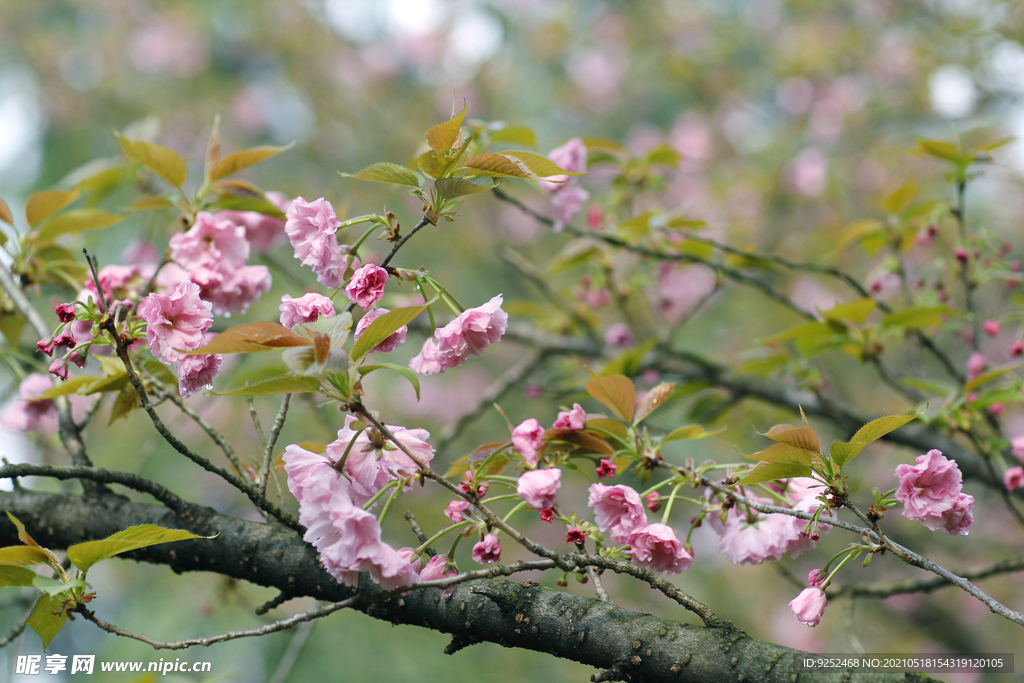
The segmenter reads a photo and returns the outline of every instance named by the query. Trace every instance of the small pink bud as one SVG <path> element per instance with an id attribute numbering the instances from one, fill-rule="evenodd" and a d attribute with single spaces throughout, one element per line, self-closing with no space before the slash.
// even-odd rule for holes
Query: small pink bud
<path id="1" fill-rule="evenodd" d="M 808 575 L 808 582 L 811 587 L 821 587 L 827 575 L 822 570 L 817 568 L 810 571 Z"/>
<path id="2" fill-rule="evenodd" d="M 611 478 L 615 476 L 617 469 L 617 465 L 610 460 L 606 459 L 601 459 L 599 464 L 596 469 L 598 479 L 605 478 Z"/>
<path id="3" fill-rule="evenodd" d="M 61 303 L 56 307 L 55 311 L 61 323 L 67 323 L 72 321 L 76 318 L 74 303 Z"/>
<path id="4" fill-rule="evenodd" d="M 54 342 L 52 338 L 50 339 L 45 339 L 37 342 L 37 350 L 47 355 L 52 357 L 54 348 Z"/>
<path id="5" fill-rule="evenodd" d="M 572 527 L 567 531 L 566 542 L 569 544 L 584 544 L 586 536 L 578 527 Z"/>
<path id="6" fill-rule="evenodd" d="M 63 359 L 55 359 L 48 368 L 48 372 L 62 380 L 67 380 L 68 374 L 68 367 L 66 361 Z"/>
<path id="7" fill-rule="evenodd" d="M 993 416 L 997 416 L 1004 412 L 1005 409 L 1003 404 L 999 403 L 995 403 L 988 407 L 988 413 Z"/>
<path id="8" fill-rule="evenodd" d="M 646 499 L 647 503 L 646 504 L 647 508 L 653 513 L 658 512 L 661 506 L 661 495 L 656 491 L 649 493 Z"/>
<path id="9" fill-rule="evenodd" d="M 1010 354 L 1012 356 L 1017 356 L 1024 355 L 1024 344 L 1021 340 L 1017 340 L 1011 345 Z"/>
<path id="10" fill-rule="evenodd" d="M 64 329 L 60 334 L 53 338 L 53 343 L 55 347 L 65 347 L 70 349 L 75 347 L 76 343 L 73 335 L 69 329 Z"/>
<path id="11" fill-rule="evenodd" d="M 554 513 L 552 508 L 546 508 L 539 511 L 539 514 L 543 522 L 552 523 Z"/>
<path id="12" fill-rule="evenodd" d="M 1008 491 L 1012 491 L 1024 485 L 1024 469 L 1020 466 L 1014 466 L 1016 467 L 1008 468 L 1004 473 L 1004 483 Z"/>
<path id="13" fill-rule="evenodd" d="M 966 265 L 969 259 L 969 255 L 967 251 L 964 247 L 958 247 L 954 249 L 954 255 L 957 261 L 962 265 Z"/>
<path id="14" fill-rule="evenodd" d="M 977 392 L 971 392 L 967 394 L 966 399 L 967 403 L 972 403 L 978 399 L 978 395 Z"/>
<path id="15" fill-rule="evenodd" d="M 983 323 L 983 328 L 984 332 L 990 336 L 995 337 L 999 336 L 1001 329 L 1000 323 L 998 321 L 988 320 Z"/>

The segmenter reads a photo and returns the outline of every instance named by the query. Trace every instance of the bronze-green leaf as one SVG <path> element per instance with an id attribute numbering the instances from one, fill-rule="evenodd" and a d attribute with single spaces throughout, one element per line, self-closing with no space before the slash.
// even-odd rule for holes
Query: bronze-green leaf
<path id="1" fill-rule="evenodd" d="M 524 164 L 531 174 L 535 176 L 544 178 L 557 175 L 565 175 L 576 176 L 585 175 L 585 172 L 579 172 L 569 171 L 560 167 L 546 157 L 533 153 L 521 151 L 507 151 L 499 153 L 505 156 L 511 158 Z"/>
<path id="2" fill-rule="evenodd" d="M 594 398 L 610 409 L 618 417 L 627 422 L 632 422 L 636 404 L 635 388 L 631 380 L 623 375 L 598 376 L 594 374 L 586 386 L 587 392 Z"/>
<path id="3" fill-rule="evenodd" d="M 751 459 L 775 463 L 797 463 L 809 465 L 816 460 L 816 456 L 820 460 L 817 452 L 809 450 L 783 442 L 778 442 L 761 451 L 753 454 L 744 454 L 743 457 Z"/>
<path id="4" fill-rule="evenodd" d="M 285 376 L 264 381 L 248 387 L 244 387 L 225 392 L 209 392 L 214 395 L 244 395 L 249 396 L 300 393 L 313 393 L 321 391 L 321 384 L 317 378 L 309 376 Z"/>
<path id="5" fill-rule="evenodd" d="M 113 424 L 116 420 L 127 417 L 139 406 L 139 397 L 134 387 L 126 383 L 116 397 L 112 406 L 108 422 L 108 427 Z"/>
<path id="6" fill-rule="evenodd" d="M 666 400 L 670 397 L 675 388 L 675 383 L 666 382 L 662 382 L 648 391 L 640 403 L 635 416 L 634 420 L 638 423 L 655 410 L 663 405 Z"/>
<path id="7" fill-rule="evenodd" d="M 898 214 L 902 212 L 910 205 L 917 193 L 918 187 L 916 182 L 912 181 L 908 181 L 884 197 L 881 203 L 882 209 L 891 214 Z"/>
<path id="8" fill-rule="evenodd" d="M 844 324 L 849 323 L 859 326 L 863 326 L 867 319 L 877 306 L 876 300 L 869 298 L 864 298 L 848 303 L 839 305 L 827 310 L 818 309 L 819 312 L 826 321 Z"/>
<path id="9" fill-rule="evenodd" d="M 947 318 L 958 316 L 957 312 L 946 306 L 920 306 L 893 312 L 882 319 L 882 327 L 895 327 L 909 329 L 917 329 L 937 326 L 942 324 Z"/>
<path id="10" fill-rule="evenodd" d="M 746 485 L 796 477 L 809 477 L 812 473 L 811 465 L 788 462 L 760 462 L 737 483 L 741 485 Z"/>
<path id="11" fill-rule="evenodd" d="M 820 443 L 819 438 L 814 430 L 808 427 L 799 427 L 787 424 L 774 425 L 767 433 L 761 434 L 775 441 L 785 443 L 806 450 L 816 453 L 820 452 Z"/>
<path id="12" fill-rule="evenodd" d="M 583 453 L 595 453 L 607 455 L 613 455 L 616 449 L 599 433 L 584 430 L 564 429 L 547 429 L 543 438 L 547 441 L 559 441 L 571 444 Z"/>
<path id="13" fill-rule="evenodd" d="M 228 176 L 286 150 L 290 149 L 295 143 L 293 142 L 284 146 L 263 146 L 240 151 L 229 154 L 215 163 L 209 170 L 209 180 L 212 182 Z"/>
<path id="14" fill-rule="evenodd" d="M 77 567 L 84 572 L 99 562 L 122 553 L 162 543 L 201 538 L 213 538 L 199 536 L 188 531 L 166 528 L 150 524 L 144 524 L 127 528 L 104 539 L 76 544 L 69 547 L 67 551 L 68 559 Z"/>
<path id="15" fill-rule="evenodd" d="M 48 220 L 39 227 L 38 236 L 39 241 L 47 241 L 60 235 L 104 228 L 111 226 L 121 221 L 126 216 L 97 209 L 76 209 L 59 214 Z"/>
<path id="16" fill-rule="evenodd" d="M 435 181 L 434 185 L 440 195 L 447 199 L 452 199 L 471 194 L 492 189 L 498 185 L 501 181 L 496 181 L 488 176 L 476 176 L 468 179 L 458 178 L 441 178 Z"/>
<path id="17" fill-rule="evenodd" d="M 342 176 L 369 181 L 403 185 L 419 188 L 422 183 L 421 177 L 413 171 L 403 166 L 389 162 L 378 162 L 368 166 L 356 174 L 341 173 Z"/>
<path id="18" fill-rule="evenodd" d="M 466 176 L 470 177 L 482 174 L 497 177 L 511 177 L 528 178 L 533 177 L 526 164 L 505 154 L 485 152 L 474 156 L 465 162 Z"/>
<path id="19" fill-rule="evenodd" d="M 460 139 L 461 126 L 467 110 L 467 105 L 465 101 L 462 111 L 447 121 L 437 125 L 429 129 L 426 134 L 426 140 L 431 149 L 438 152 L 443 152 L 451 149 Z"/>
<path id="20" fill-rule="evenodd" d="M 382 315 L 369 324 L 352 348 L 351 357 L 355 363 L 397 330 L 411 321 L 424 310 L 425 306 L 415 306 L 404 308 L 396 309 Z"/>
<path id="21" fill-rule="evenodd" d="M 79 393 L 79 390 L 91 385 L 101 378 L 96 376 L 82 376 L 67 380 L 48 390 L 39 396 L 27 400 L 38 401 Z"/>
<path id="22" fill-rule="evenodd" d="M 297 334 L 277 323 L 261 321 L 247 324 L 227 330 L 219 334 L 208 343 L 199 349 L 183 352 L 190 355 L 209 354 L 226 354 L 249 353 L 313 345 L 312 341 Z"/>
<path id="23" fill-rule="evenodd" d="M 0 588 L 5 587 L 21 587 L 32 586 L 34 581 L 39 575 L 32 570 L 17 566 L 0 566 Z"/>
<path id="24" fill-rule="evenodd" d="M 926 154 L 951 161 L 958 162 L 962 156 L 958 149 L 950 143 L 945 141 L 938 140 L 918 139 L 918 145 L 920 150 Z"/>
<path id="25" fill-rule="evenodd" d="M 166 147 L 151 143 L 129 139 L 116 132 L 118 138 L 126 156 L 157 175 L 173 186 L 180 188 L 187 179 L 187 166 L 185 161 L 174 151 Z"/>
<path id="26" fill-rule="evenodd" d="M 420 398 L 420 386 L 419 379 L 416 373 L 406 366 L 390 363 L 379 363 L 372 365 L 364 365 L 359 368 L 360 373 L 364 376 L 378 369 L 390 369 L 395 371 L 404 376 L 412 385 L 418 401 Z"/>
<path id="27" fill-rule="evenodd" d="M 30 227 L 34 227 L 43 220 L 67 206 L 76 200 L 80 194 L 77 188 L 69 191 L 53 190 L 36 192 L 28 198 L 25 209 L 27 221 Z"/>
<path id="28" fill-rule="evenodd" d="M 908 413 L 881 417 L 869 422 L 859 429 L 848 442 L 833 442 L 830 452 L 833 461 L 841 466 L 850 461 L 869 444 L 919 417 L 920 413 Z"/>
<path id="29" fill-rule="evenodd" d="M 142 211 L 155 210 L 169 208 L 176 208 L 175 203 L 166 197 L 159 195 L 148 195 L 139 198 L 132 202 L 128 207 L 127 211 Z"/>
<path id="30" fill-rule="evenodd" d="M 52 640 L 62 628 L 67 619 L 68 615 L 63 605 L 64 601 L 54 596 L 44 593 L 38 600 L 26 623 L 42 638 L 44 652 Z"/>
<path id="31" fill-rule="evenodd" d="M 0 199 L 0 220 L 8 224 L 13 226 L 13 215 L 7 203 L 2 199 Z"/>
<path id="32" fill-rule="evenodd" d="M 659 443 L 659 447 L 670 442 L 680 440 L 691 440 L 700 439 L 715 435 L 724 430 L 724 428 L 710 432 L 705 431 L 700 425 L 684 425 L 673 430 L 663 437 Z"/>
<path id="33" fill-rule="evenodd" d="M 0 566 L 19 566 L 19 567 L 36 565 L 49 564 L 55 559 L 49 552 L 37 546 L 27 545 L 19 545 L 0 548 Z"/>
<path id="34" fill-rule="evenodd" d="M 1012 363 L 1000 367 L 991 369 L 978 375 L 967 382 L 964 386 L 964 391 L 969 392 L 1007 373 L 1018 369 L 1024 365 L 1024 363 Z"/>

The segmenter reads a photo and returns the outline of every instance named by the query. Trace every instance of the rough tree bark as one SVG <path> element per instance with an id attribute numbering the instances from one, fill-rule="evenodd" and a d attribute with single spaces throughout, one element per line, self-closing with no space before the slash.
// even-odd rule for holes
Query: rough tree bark
<path id="1" fill-rule="evenodd" d="M 366 579 L 359 589 L 365 597 L 355 608 L 372 617 L 398 624 L 411 624 L 453 635 L 449 652 L 483 641 L 544 652 L 598 668 L 597 680 L 713 683 L 763 681 L 767 683 L 932 681 L 928 676 L 911 673 L 803 672 L 796 667 L 796 658 L 808 654 L 751 638 L 731 624 L 714 628 L 684 624 L 617 607 L 591 598 L 541 587 L 532 582 L 496 579 L 460 584 L 448 598 L 437 589 L 418 589 L 401 596 L 382 596 L 378 587 Z M 130 525 L 148 523 L 184 529 L 215 538 L 155 546 L 124 555 L 132 559 L 167 565 L 177 572 L 209 571 L 280 590 L 287 597 L 306 596 L 333 602 L 353 597 L 355 590 L 338 584 L 321 568 L 315 550 L 303 542 L 294 531 L 276 523 L 259 523 L 232 518 L 207 507 L 190 504 L 176 512 L 159 505 L 134 502 L 123 496 L 107 492 L 87 496 L 37 493 L 21 489 L 0 494 L 0 508 L 16 515 L 40 544 L 57 549 L 85 540 L 103 538 Z M 0 546 L 17 544 L 16 530 L 5 516 L 0 520 Z"/>

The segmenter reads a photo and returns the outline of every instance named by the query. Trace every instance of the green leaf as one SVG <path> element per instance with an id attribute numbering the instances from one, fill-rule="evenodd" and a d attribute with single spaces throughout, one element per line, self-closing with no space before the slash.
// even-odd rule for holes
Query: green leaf
<path id="1" fill-rule="evenodd" d="M 0 588 L 5 587 L 27 587 L 33 585 L 33 580 L 39 576 L 32 570 L 16 566 L 0 566 Z"/>
<path id="2" fill-rule="evenodd" d="M 816 452 L 783 442 L 778 442 L 761 451 L 753 454 L 742 454 L 746 458 L 775 463 L 797 463 L 809 465 L 821 456 Z"/>
<path id="3" fill-rule="evenodd" d="M 462 156 L 461 154 L 454 154 L 450 156 L 446 156 L 442 153 L 435 152 L 431 150 L 424 153 L 418 158 L 417 163 L 418 168 L 426 175 L 435 179 L 441 179 L 456 163 Z"/>
<path id="4" fill-rule="evenodd" d="M 894 327 L 906 329 L 918 329 L 932 327 L 940 325 L 948 318 L 961 315 L 947 306 L 921 306 L 898 311 L 885 316 L 881 323 L 883 327 Z"/>
<path id="5" fill-rule="evenodd" d="M 121 221 L 126 216 L 96 209 L 76 209 L 59 214 L 42 224 L 38 231 L 38 240 L 43 241 L 52 239 L 60 235 L 104 228 L 111 226 Z"/>
<path id="6" fill-rule="evenodd" d="M 85 589 L 89 586 L 84 580 L 78 579 L 71 580 L 64 582 L 48 577 L 37 575 L 32 583 L 33 587 L 37 588 L 53 598 L 72 589 L 77 588 Z"/>
<path id="7" fill-rule="evenodd" d="M 19 545 L 0 548 L 0 566 L 16 566 L 20 567 L 44 564 L 50 564 L 53 558 L 47 551 L 37 546 L 27 545 Z"/>
<path id="8" fill-rule="evenodd" d="M 773 463 L 761 462 L 739 481 L 739 485 L 746 485 L 796 477 L 809 477 L 812 473 L 811 465 L 786 462 L 777 462 Z"/>
<path id="9" fill-rule="evenodd" d="M 528 170 L 532 175 L 544 178 L 557 175 L 564 175 L 577 176 L 586 175 L 586 172 L 575 172 L 566 170 L 560 167 L 546 157 L 533 153 L 522 151 L 505 151 L 500 154 L 518 161 L 525 165 Z"/>
<path id="10" fill-rule="evenodd" d="M 204 346 L 192 351 L 182 351 L 190 355 L 211 354 L 226 354 L 249 353 L 312 345 L 312 341 L 297 334 L 277 323 L 261 321 L 247 324 L 227 330 L 219 334 Z"/>
<path id="11" fill-rule="evenodd" d="M 224 396 L 233 395 L 243 395 L 248 396 L 297 393 L 313 393 L 321 391 L 320 381 L 314 377 L 306 376 L 285 376 L 264 381 L 248 387 L 244 387 L 225 392 L 210 392 L 211 394 Z"/>
<path id="12" fill-rule="evenodd" d="M 364 331 L 352 348 L 351 355 L 353 362 L 358 362 L 359 360 L 401 327 L 412 321 L 418 314 L 424 310 L 426 306 L 415 306 L 404 308 L 396 309 L 382 315 L 373 321 Z"/>
<path id="13" fill-rule="evenodd" d="M 767 433 L 761 434 L 777 442 L 783 443 L 815 453 L 820 453 L 820 443 L 819 438 L 815 431 L 807 426 L 799 427 L 787 424 L 774 425 Z"/>
<path id="14" fill-rule="evenodd" d="M 127 374 L 123 367 L 116 369 L 113 374 L 101 378 L 94 383 L 86 387 L 81 387 L 77 393 L 87 395 L 120 391 L 128 385 Z"/>
<path id="15" fill-rule="evenodd" d="M 854 244 L 859 243 L 871 236 L 882 233 L 883 226 L 879 221 L 872 219 L 865 219 L 852 222 L 843 228 L 838 235 L 836 239 L 837 246 L 835 251 L 838 255 Z"/>
<path id="16" fill-rule="evenodd" d="M 492 189 L 498 185 L 501 181 L 495 181 L 491 177 L 483 175 L 467 179 L 461 178 L 440 178 L 435 181 L 434 185 L 440 195 L 447 199 L 454 199 L 458 197 Z"/>
<path id="17" fill-rule="evenodd" d="M 650 338 L 645 341 L 623 352 L 606 363 L 602 368 L 601 374 L 605 376 L 619 374 L 629 376 L 637 374 L 639 370 L 645 355 L 649 351 L 656 345 L 657 341 L 655 338 Z"/>
<path id="18" fill-rule="evenodd" d="M 286 150 L 290 149 L 295 143 L 293 142 L 284 146 L 262 146 L 232 153 L 219 160 L 209 169 L 209 180 L 212 182 L 228 176 Z"/>
<path id="19" fill-rule="evenodd" d="M 678 166 L 683 157 L 679 152 L 670 145 L 666 144 L 662 144 L 645 154 L 644 161 L 649 164 L 654 165 L 672 166 L 673 167 Z"/>
<path id="20" fill-rule="evenodd" d="M 488 152 L 475 155 L 465 162 L 463 167 L 466 171 L 466 176 L 470 177 L 482 174 L 495 177 L 510 177 L 529 178 L 533 177 L 525 163 L 511 158 L 505 154 Z"/>
<path id="21" fill-rule="evenodd" d="M 664 436 L 659 443 L 659 448 L 665 444 L 673 441 L 684 440 L 691 440 L 700 439 L 715 435 L 723 431 L 726 427 L 710 432 L 706 431 L 699 425 L 687 425 L 676 428 Z"/>
<path id="22" fill-rule="evenodd" d="M 640 214 L 618 225 L 616 232 L 627 241 L 636 242 L 648 236 L 651 231 L 650 220 L 654 213 L 649 211 Z"/>
<path id="23" fill-rule="evenodd" d="M 7 203 L 2 199 L 0 199 L 0 220 L 12 226 L 14 225 L 13 215 Z"/>
<path id="24" fill-rule="evenodd" d="M 166 147 L 151 143 L 129 139 L 115 131 L 126 156 L 157 175 L 173 186 L 180 188 L 187 179 L 187 166 L 185 161 L 174 151 Z"/>
<path id="25" fill-rule="evenodd" d="M 144 367 L 149 374 L 166 386 L 173 386 L 178 380 L 177 375 L 166 366 L 152 358 L 144 357 L 141 360 Z"/>
<path id="26" fill-rule="evenodd" d="M 881 206 L 887 213 L 894 214 L 902 213 L 910 204 L 916 195 L 919 187 L 915 181 L 909 181 L 884 197 L 881 202 Z"/>
<path id="27" fill-rule="evenodd" d="M 431 149 L 438 152 L 443 152 L 452 149 L 455 144 L 460 141 L 461 126 L 467 110 L 467 106 L 464 100 L 464 105 L 462 111 L 447 121 L 437 125 L 429 129 L 426 134 L 426 140 Z"/>
<path id="28" fill-rule="evenodd" d="M 484 461 L 500 449 L 509 445 L 508 441 L 484 444 L 476 448 L 470 453 L 461 457 L 451 464 L 449 469 L 443 477 L 448 478 L 460 475 L 469 470 L 471 466 L 471 461 L 476 462 Z M 509 458 L 502 456 L 493 459 L 502 461 L 495 466 L 494 461 L 480 472 L 486 474 L 498 474 L 508 464 Z"/>
<path id="29" fill-rule="evenodd" d="M 871 421 L 860 428 L 848 442 L 835 442 L 831 445 L 830 454 L 833 461 L 841 467 L 851 460 L 869 444 L 919 417 L 921 413 L 911 413 L 889 416 L 884 416 Z"/>
<path id="30" fill-rule="evenodd" d="M 67 206 L 76 200 L 80 194 L 77 188 L 69 191 L 53 190 L 36 192 L 29 197 L 26 203 L 25 211 L 27 220 L 30 227 L 34 227 L 43 220 Z"/>
<path id="31" fill-rule="evenodd" d="M 862 326 L 870 315 L 875 309 L 877 304 L 876 301 L 870 298 L 863 298 L 858 300 L 837 306 L 826 311 L 818 309 L 824 320 L 843 324 L 851 323 L 857 326 Z"/>
<path id="32" fill-rule="evenodd" d="M 369 181 L 403 185 L 419 188 L 422 184 L 422 178 L 412 170 L 391 162 L 378 162 L 368 166 L 356 174 L 341 173 L 341 176 Z"/>
<path id="33" fill-rule="evenodd" d="M 1019 403 L 1024 402 L 1024 393 L 1010 389 L 994 389 L 983 394 L 978 398 L 970 403 L 971 405 L 978 408 L 986 408 L 996 403 Z"/>
<path id="34" fill-rule="evenodd" d="M 1024 363 L 1013 363 L 1000 367 L 991 369 L 980 374 L 966 383 L 964 386 L 964 391 L 969 392 L 1007 373 L 1015 370 L 1024 367 Z"/>
<path id="35" fill-rule="evenodd" d="M 38 396 L 27 400 L 37 401 L 75 394 L 79 393 L 79 389 L 86 387 L 96 382 L 100 378 L 96 376 L 82 376 L 67 380 Z"/>
<path id="36" fill-rule="evenodd" d="M 586 429 L 592 428 L 605 431 L 615 435 L 621 438 L 626 438 L 628 433 L 628 428 L 621 421 L 608 418 L 591 418 L 586 420 Z M 595 433 L 600 434 L 600 432 Z"/>
<path id="37" fill-rule="evenodd" d="M 121 553 L 163 543 L 200 538 L 213 538 L 199 536 L 183 530 L 165 528 L 149 524 L 145 524 L 130 527 L 101 540 L 90 541 L 70 546 L 67 551 L 68 559 L 83 572 L 99 562 Z"/>
<path id="38" fill-rule="evenodd" d="M 116 397 L 111 409 L 108 421 L 108 427 L 113 424 L 116 420 L 127 417 L 139 406 L 139 397 L 134 387 L 126 383 Z"/>
<path id="39" fill-rule="evenodd" d="M 132 202 L 128 207 L 127 211 L 141 211 L 156 210 L 168 208 L 177 208 L 175 203 L 166 197 L 159 195 L 150 195 L 141 197 Z"/>
<path id="40" fill-rule="evenodd" d="M 420 385 L 418 375 L 413 371 L 409 367 L 392 363 L 378 363 L 378 364 L 363 366 L 358 369 L 363 376 L 378 369 L 387 368 L 400 373 L 412 384 L 418 401 L 420 398 Z"/>
<path id="41" fill-rule="evenodd" d="M 908 377 L 900 380 L 901 384 L 923 390 L 941 396 L 948 396 L 958 390 L 958 385 L 953 383 L 940 380 L 932 380 Z"/>
<path id="42" fill-rule="evenodd" d="M 44 651 L 52 640 L 62 628 L 68 616 L 63 607 L 64 601 L 44 593 L 38 600 L 26 623 L 39 635 L 42 640 Z"/>
<path id="43" fill-rule="evenodd" d="M 976 151 L 988 152 L 1004 146 L 1013 142 L 1017 138 L 1011 137 L 1004 137 L 991 140 L 978 145 L 973 149 Z"/>
<path id="44" fill-rule="evenodd" d="M 585 387 L 588 393 L 594 398 L 610 409 L 618 417 L 626 422 L 631 423 L 633 419 L 636 403 L 635 389 L 631 380 L 623 375 L 597 376 L 591 372 L 591 379 Z"/>
<path id="45" fill-rule="evenodd" d="M 490 140 L 493 142 L 503 142 L 510 143 L 532 148 L 536 147 L 536 137 L 533 130 L 527 126 L 523 125 L 511 125 L 490 133 Z"/>
<path id="46" fill-rule="evenodd" d="M 593 136 L 581 136 L 581 140 L 588 149 L 588 151 L 597 149 L 604 150 L 618 154 L 626 154 L 626 149 L 622 144 L 612 139 Z"/>
<path id="47" fill-rule="evenodd" d="M 26 321 L 19 313 L 0 313 L 0 332 L 8 342 L 9 346 L 15 349 L 18 348 L 20 337 Z"/>
<path id="48" fill-rule="evenodd" d="M 958 149 L 949 142 L 939 140 L 919 139 L 918 144 L 919 149 L 925 154 L 955 162 L 959 162 L 962 156 Z"/>

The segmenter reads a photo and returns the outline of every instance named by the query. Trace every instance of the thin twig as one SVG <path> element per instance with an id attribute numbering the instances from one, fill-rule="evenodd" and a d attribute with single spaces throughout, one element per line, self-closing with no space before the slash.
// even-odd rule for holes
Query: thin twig
<path id="1" fill-rule="evenodd" d="M 291 394 L 285 394 L 271 430 L 270 438 L 266 445 L 264 453 L 259 490 L 261 495 L 265 497 L 270 473 L 272 466 L 273 451 L 287 416 Z"/>
<path id="2" fill-rule="evenodd" d="M 894 595 L 914 593 L 927 593 L 953 585 L 943 577 L 937 576 L 919 579 L 906 579 L 894 581 L 865 584 L 849 584 L 825 591 L 829 597 L 840 597 L 844 596 L 857 597 L 886 598 Z M 968 580 L 978 580 L 1004 574 L 1024 571 L 1024 556 L 958 573 L 961 578 Z"/>
<path id="3" fill-rule="evenodd" d="M 267 443 L 260 420 L 257 413 L 253 396 L 247 394 L 246 399 L 252 421 L 261 445 L 264 450 L 266 451 Z"/>
<path id="4" fill-rule="evenodd" d="M 154 378 L 150 379 L 158 390 L 160 398 L 170 400 L 182 412 L 196 423 L 214 442 L 223 452 L 237 474 L 241 477 L 243 470 L 233 448 L 219 431 L 211 425 L 193 409 L 187 405 L 175 389 L 168 388 Z"/>
<path id="5" fill-rule="evenodd" d="M 0 639 L 0 648 L 3 648 L 17 638 L 23 632 L 27 625 L 28 620 L 34 611 L 35 607 L 34 604 L 28 608 L 23 617 L 19 619 L 15 626 L 6 634 Z"/>
<path id="6" fill-rule="evenodd" d="M 399 241 L 395 243 L 388 255 L 380 262 L 379 267 L 386 269 L 399 250 L 420 230 L 431 223 L 427 215 L 423 215 L 417 224 L 403 237 Z M 355 307 L 356 303 L 351 303 L 345 310 L 351 312 Z"/>

